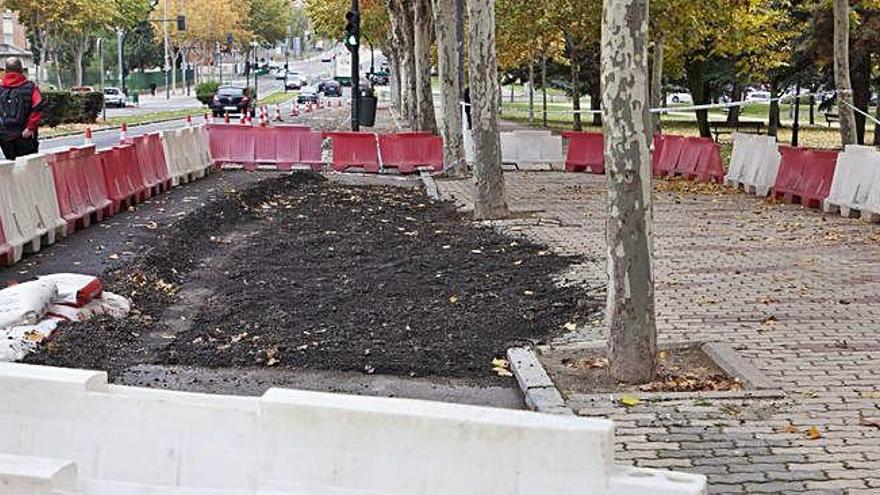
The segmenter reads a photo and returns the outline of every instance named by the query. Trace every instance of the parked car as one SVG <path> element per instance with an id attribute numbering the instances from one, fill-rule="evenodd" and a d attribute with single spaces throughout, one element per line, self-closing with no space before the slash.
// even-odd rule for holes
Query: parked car
<path id="1" fill-rule="evenodd" d="M 126 107 L 127 102 L 127 97 L 125 93 L 119 88 L 115 87 L 106 87 L 104 90 L 104 98 L 105 106 L 114 106 L 120 108 Z"/>
<path id="2" fill-rule="evenodd" d="M 686 91 L 682 90 L 674 90 L 667 93 L 666 100 L 667 105 L 672 104 L 693 104 L 693 99 L 690 93 Z"/>
<path id="3" fill-rule="evenodd" d="M 331 97 L 342 97 L 342 87 L 340 83 L 334 80 L 330 79 L 329 80 L 325 80 L 320 83 L 317 88 L 319 92 L 324 94 L 324 96 Z"/>
<path id="4" fill-rule="evenodd" d="M 297 99 L 297 103 L 302 104 L 310 102 L 315 104 L 319 98 L 318 91 L 317 87 L 313 86 L 306 86 L 301 88 Z"/>
<path id="5" fill-rule="evenodd" d="M 274 79 L 279 80 L 283 80 L 285 79 L 287 75 L 287 71 L 283 68 L 275 68 L 270 71 L 270 75 L 272 75 Z"/>
<path id="6" fill-rule="evenodd" d="M 771 93 L 768 91 L 762 91 L 752 91 L 746 95 L 746 101 L 765 102 L 769 102 L 771 98 Z"/>
<path id="7" fill-rule="evenodd" d="M 71 87 L 69 91 L 72 93 L 86 93 L 95 92 L 95 88 L 90 86 L 78 86 L 74 87 Z"/>
<path id="8" fill-rule="evenodd" d="M 221 86 L 212 100 L 210 107 L 214 116 L 219 117 L 226 113 L 233 114 L 244 114 L 249 110 L 251 103 L 251 98 L 245 95 L 245 88 L 238 86 Z"/>

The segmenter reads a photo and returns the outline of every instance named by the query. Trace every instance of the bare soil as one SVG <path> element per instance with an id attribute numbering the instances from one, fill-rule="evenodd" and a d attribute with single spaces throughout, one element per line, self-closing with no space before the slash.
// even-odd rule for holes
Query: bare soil
<path id="1" fill-rule="evenodd" d="M 657 356 L 658 371 L 656 380 L 648 384 L 638 385 L 619 383 L 610 376 L 605 349 L 586 350 L 564 349 L 557 349 L 541 352 L 540 360 L 558 388 L 567 392 L 587 394 L 617 392 L 686 392 L 742 390 L 741 383 L 724 372 L 697 346 L 661 350 Z"/>
<path id="2" fill-rule="evenodd" d="M 317 174 L 299 173 L 264 180 L 226 191 L 225 198 L 205 204 L 170 225 L 156 229 L 157 240 L 110 270 L 104 277 L 108 289 L 133 298 L 135 310 L 131 317 L 120 321 L 101 319 L 64 326 L 27 362 L 108 370 L 113 378 L 136 366 L 150 365 L 210 368 L 309 369 L 416 377 L 444 377 L 468 379 L 483 385 L 511 381 L 492 372 L 492 358 L 503 356 L 509 346 L 540 343 L 561 332 L 564 324 L 582 320 L 590 310 L 581 288 L 557 288 L 551 277 L 579 260 L 553 255 L 547 248 L 469 222 L 451 203 L 431 201 L 422 191 L 383 187 L 363 187 L 329 183 Z"/>

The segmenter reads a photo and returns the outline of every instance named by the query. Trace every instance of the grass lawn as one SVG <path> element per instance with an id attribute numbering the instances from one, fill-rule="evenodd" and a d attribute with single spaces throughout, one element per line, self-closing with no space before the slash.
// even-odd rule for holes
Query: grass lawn
<path id="1" fill-rule="evenodd" d="M 293 91 L 277 91 L 259 100 L 259 104 L 264 105 L 268 105 L 283 104 L 287 102 L 296 98 L 299 92 Z"/>

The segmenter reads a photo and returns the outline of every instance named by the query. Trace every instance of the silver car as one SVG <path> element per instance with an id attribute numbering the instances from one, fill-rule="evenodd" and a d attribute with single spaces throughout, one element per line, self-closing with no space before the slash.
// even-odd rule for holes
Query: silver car
<path id="1" fill-rule="evenodd" d="M 119 88 L 115 87 L 106 87 L 104 90 L 104 101 L 106 106 L 112 106 L 122 108 L 126 106 L 127 101 L 127 97 L 125 93 Z"/>

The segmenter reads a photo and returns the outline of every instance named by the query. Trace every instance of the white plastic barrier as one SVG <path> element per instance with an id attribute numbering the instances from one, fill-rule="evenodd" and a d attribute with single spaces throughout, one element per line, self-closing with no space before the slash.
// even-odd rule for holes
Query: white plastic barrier
<path id="1" fill-rule="evenodd" d="M 864 216 L 869 217 L 873 214 L 880 214 L 880 174 L 878 170 L 880 166 L 880 152 L 870 146 L 847 145 L 843 151 L 838 156 L 829 196 L 824 202 L 824 211 L 833 212 L 840 210 L 842 215 L 849 216 L 855 211 L 860 211 Z"/>
<path id="2" fill-rule="evenodd" d="M 24 250 L 36 252 L 44 245 L 54 244 L 57 236 L 66 236 L 66 223 L 60 213 L 52 172 L 43 155 L 37 154 L 18 158 L 16 162 L 6 161 L 0 162 L 0 220 L 3 226 L 6 241 L 12 248 L 12 262 L 19 261 Z"/>
<path id="3" fill-rule="evenodd" d="M 553 136 L 550 131 L 538 130 L 516 130 L 516 131 L 501 133 L 502 159 L 503 163 L 513 163 L 519 165 L 548 164 L 560 164 L 564 162 L 564 158 L 562 154 L 563 146 L 561 136 Z"/>
<path id="4" fill-rule="evenodd" d="M 749 134 L 735 133 L 733 141 L 733 149 L 728 172 L 725 178 L 726 183 L 735 186 L 744 188 L 747 192 L 762 196 L 766 196 L 775 184 L 781 160 L 781 155 L 778 149 L 775 137 Z"/>
<path id="5" fill-rule="evenodd" d="M 555 494 L 701 494 L 706 489 L 704 476 L 614 466 L 614 424 L 603 420 L 410 400 L 377 398 L 274 389 L 259 397 L 218 396 L 108 385 L 106 373 L 89 371 L 0 363 L 0 487 L 14 477 L 22 485 L 22 472 L 30 472 L 31 489 L 20 492 L 37 494 L 60 493 L 38 489 L 52 484 L 68 495 L 246 495 L 381 494 L 386 495 Z M 76 465 L 76 481 L 70 481 L 71 463 Z"/>
<path id="6" fill-rule="evenodd" d="M 176 186 L 194 179 L 204 177 L 211 164 L 207 133 L 203 125 L 194 127 L 186 127 L 162 132 L 163 150 L 173 185 Z"/>

